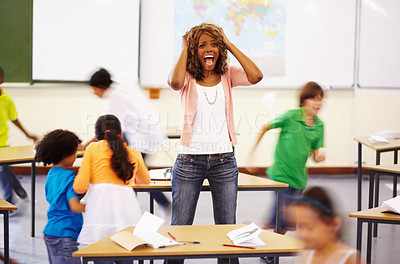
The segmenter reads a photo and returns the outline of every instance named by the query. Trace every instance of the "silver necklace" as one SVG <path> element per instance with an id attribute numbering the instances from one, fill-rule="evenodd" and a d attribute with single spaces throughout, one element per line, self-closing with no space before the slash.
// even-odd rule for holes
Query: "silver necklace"
<path id="1" fill-rule="evenodd" d="M 205 91 L 204 87 L 202 87 L 203 89 L 204 94 L 208 103 L 208 104 L 212 105 L 215 104 L 215 103 L 217 99 L 218 91 L 217 86 L 216 88 L 216 92 L 215 97 L 213 102 L 210 102 L 208 98 L 207 93 Z"/>

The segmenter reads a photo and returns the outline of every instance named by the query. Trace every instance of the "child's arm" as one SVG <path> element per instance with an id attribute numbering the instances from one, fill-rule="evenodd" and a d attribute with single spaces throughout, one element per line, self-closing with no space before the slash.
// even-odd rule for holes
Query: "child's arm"
<path id="1" fill-rule="evenodd" d="M 253 84 L 257 83 L 263 79 L 263 74 L 254 62 L 237 48 L 234 44 L 229 41 L 224 32 L 222 28 L 220 28 L 220 30 L 228 49 L 235 57 L 239 62 L 246 73 L 248 81 Z"/>
<path id="2" fill-rule="evenodd" d="M 269 124 L 267 123 L 260 128 L 259 134 L 258 132 L 257 135 L 255 142 L 254 142 L 247 159 L 246 158 L 246 163 L 249 164 L 251 163 L 251 160 L 253 160 L 253 156 L 256 148 L 266 132 L 269 130 L 270 130 Z M 249 167 L 247 168 L 247 172 L 251 174 L 255 174 L 256 172 L 255 168 Z"/>
<path id="3" fill-rule="evenodd" d="M 147 166 L 146 166 L 141 154 L 137 150 L 138 156 L 137 154 L 138 160 L 138 164 L 137 168 L 138 170 L 136 173 L 135 177 L 134 182 L 138 184 L 148 184 L 151 182 L 149 172 Z"/>
<path id="4" fill-rule="evenodd" d="M 147 168 L 139 168 L 138 172 L 136 174 L 135 179 L 135 183 L 140 184 L 149 184 L 151 182 L 149 174 L 149 170 L 148 172 Z"/>
<path id="5" fill-rule="evenodd" d="M 78 213 L 85 212 L 85 204 L 81 204 L 78 198 L 72 198 L 68 201 L 71 211 L 74 213 Z"/>
<path id="6" fill-rule="evenodd" d="M 183 88 L 185 79 L 186 69 L 186 65 L 188 56 L 187 51 L 188 53 L 188 44 L 186 38 L 186 34 L 182 39 L 182 43 L 183 47 L 180 56 L 170 77 L 168 81 L 168 85 L 173 89 L 175 90 L 179 90 Z"/>
<path id="7" fill-rule="evenodd" d="M 78 150 L 85 150 L 89 144 L 93 142 L 97 142 L 98 141 L 95 136 L 94 138 L 93 136 L 93 138 L 86 142 L 82 145 L 80 145 L 78 146 Z"/>
<path id="8" fill-rule="evenodd" d="M 73 189 L 77 194 L 81 194 L 86 193 L 89 188 L 90 177 L 91 173 L 91 156 L 90 147 L 85 150 L 82 162 L 77 175 L 75 178 L 73 185 Z"/>
<path id="9" fill-rule="evenodd" d="M 32 134 L 29 133 L 22 125 L 19 121 L 20 120 L 16 119 L 12 121 L 28 138 L 33 140 L 34 142 L 38 141 L 38 137 L 36 135 Z"/>
<path id="10" fill-rule="evenodd" d="M 250 151 L 249 157 L 253 157 L 252 156 L 259 143 L 263 137 L 265 133 L 269 130 L 270 130 L 269 123 L 265 123 L 260 129 L 259 133 L 258 133 L 255 141 Z"/>
<path id="11" fill-rule="evenodd" d="M 315 162 L 320 162 L 325 161 L 326 157 L 324 154 L 319 152 L 319 149 L 315 150 L 313 150 L 312 155 L 313 158 Z"/>

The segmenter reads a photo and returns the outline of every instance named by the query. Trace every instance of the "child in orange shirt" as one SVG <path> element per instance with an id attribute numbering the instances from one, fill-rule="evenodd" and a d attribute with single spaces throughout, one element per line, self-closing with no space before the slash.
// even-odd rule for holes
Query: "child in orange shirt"
<path id="1" fill-rule="evenodd" d="M 139 151 L 130 147 L 123 141 L 120 121 L 113 115 L 104 115 L 99 117 L 95 125 L 95 130 L 96 138 L 100 141 L 91 143 L 85 150 L 82 163 L 74 182 L 73 187 L 76 193 L 81 194 L 86 193 L 86 208 L 82 230 L 78 238 L 78 242 L 85 244 L 91 244 L 124 228 L 137 224 L 141 215 L 139 205 L 132 187 L 133 182 L 146 184 L 150 183 L 150 179 L 148 170 Z"/>

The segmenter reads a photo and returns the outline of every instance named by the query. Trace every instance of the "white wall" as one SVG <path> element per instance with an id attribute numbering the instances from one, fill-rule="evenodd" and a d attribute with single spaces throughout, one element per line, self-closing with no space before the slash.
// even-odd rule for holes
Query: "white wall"
<path id="1" fill-rule="evenodd" d="M 348 167 L 354 166 L 357 159 L 357 146 L 353 139 L 354 136 L 368 135 L 377 131 L 390 129 L 400 131 L 400 123 L 397 115 L 400 111 L 400 91 L 396 90 L 327 90 L 323 108 L 319 115 L 325 124 L 325 139 L 327 160 L 321 164 L 310 163 L 309 166 Z M 92 94 L 90 87 L 76 84 L 36 84 L 32 86 L 26 86 L 14 87 L 6 84 L 2 87 L 11 94 L 19 112 L 19 119 L 28 130 L 41 136 L 51 130 L 58 128 L 68 129 L 76 132 L 83 140 L 87 140 L 93 136 L 94 126 L 95 121 L 102 111 L 102 101 Z M 269 166 L 273 161 L 273 153 L 278 131 L 269 131 L 264 137 L 257 150 L 256 159 L 249 164 L 245 163 L 248 151 L 260 126 L 277 115 L 297 106 L 297 91 L 289 89 L 244 89 L 234 89 L 234 111 L 239 143 L 235 150 L 239 166 L 251 165 L 258 166 Z M 150 100 L 166 126 L 181 126 L 182 116 L 178 93 L 170 89 L 162 89 L 159 99 Z M 178 140 L 170 140 L 164 152 L 154 155 L 148 160 L 149 166 L 172 166 L 175 159 Z M 17 128 L 10 123 L 9 142 L 12 146 L 31 144 Z M 372 150 L 364 148 L 364 162 L 372 164 L 375 160 L 375 154 Z M 382 163 L 392 163 L 392 154 L 384 153 Z M 267 99 L 263 102 L 265 94 Z"/>

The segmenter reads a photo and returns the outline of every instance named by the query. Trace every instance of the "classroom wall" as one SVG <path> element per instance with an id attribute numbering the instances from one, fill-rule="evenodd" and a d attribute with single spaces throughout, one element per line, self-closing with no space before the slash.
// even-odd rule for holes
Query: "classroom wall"
<path id="1" fill-rule="evenodd" d="M 396 115 L 400 112 L 400 90 L 374 90 L 356 89 L 354 90 L 327 90 L 323 107 L 320 113 L 320 118 L 325 122 L 325 140 L 327 160 L 319 164 L 309 163 L 309 166 L 342 167 L 354 167 L 357 160 L 357 144 L 353 141 L 354 136 L 368 135 L 381 130 L 393 130 L 400 131 L 400 124 Z M 28 130 L 41 136 L 53 129 L 62 128 L 74 131 L 84 140 L 90 139 L 93 135 L 95 121 L 102 112 L 102 101 L 92 94 L 90 87 L 79 84 L 35 84 L 31 86 L 11 86 L 6 84 L 2 87 L 11 94 L 19 112 L 19 119 Z M 258 148 L 254 160 L 248 161 L 247 155 L 256 133 L 262 124 L 292 108 L 297 107 L 297 91 L 290 89 L 267 89 L 235 88 L 234 93 L 234 113 L 239 142 L 235 150 L 239 166 L 258 166 L 262 167 L 271 165 L 273 161 L 273 154 L 278 134 L 278 130 L 271 130 L 265 135 Z M 178 93 L 170 89 L 161 89 L 160 98 L 150 100 L 165 126 L 181 126 L 182 116 Z M 172 166 L 176 156 L 179 140 L 170 140 L 166 145 L 163 152 L 150 156 L 148 162 L 149 166 Z M 10 124 L 9 141 L 11 146 L 32 144 L 14 125 Z M 375 153 L 368 148 L 364 148 L 363 162 L 371 164 L 375 163 Z M 392 163 L 392 154 L 384 153 L 382 157 L 382 163 Z"/>

